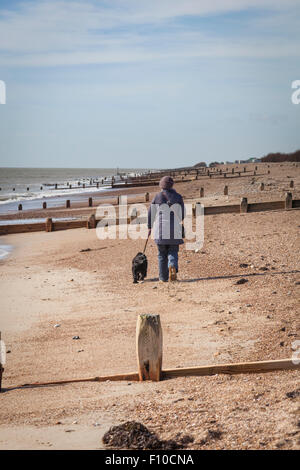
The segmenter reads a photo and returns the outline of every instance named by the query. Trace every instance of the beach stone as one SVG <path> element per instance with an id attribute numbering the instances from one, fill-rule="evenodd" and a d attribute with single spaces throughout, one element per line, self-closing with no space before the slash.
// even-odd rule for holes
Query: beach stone
<path id="1" fill-rule="evenodd" d="M 238 285 L 240 285 L 244 284 L 248 282 L 248 280 L 244 278 L 239 279 L 235 284 Z"/>
<path id="2" fill-rule="evenodd" d="M 74 340 L 78 340 L 81 338 L 78 336 L 73 336 L 72 340 L 73 339 Z"/>

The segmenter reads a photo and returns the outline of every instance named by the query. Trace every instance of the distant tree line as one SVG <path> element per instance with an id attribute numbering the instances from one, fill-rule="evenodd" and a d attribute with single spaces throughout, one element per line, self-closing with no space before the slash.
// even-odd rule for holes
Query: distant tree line
<path id="1" fill-rule="evenodd" d="M 300 150 L 290 153 L 279 153 L 281 152 L 275 153 L 270 153 L 267 155 L 261 158 L 262 163 L 263 162 L 283 162 L 287 161 L 294 162 L 300 162 Z"/>

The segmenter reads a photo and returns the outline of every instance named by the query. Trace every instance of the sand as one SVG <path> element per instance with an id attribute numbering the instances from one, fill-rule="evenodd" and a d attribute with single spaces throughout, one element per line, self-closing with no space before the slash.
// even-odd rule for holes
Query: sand
<path id="1" fill-rule="evenodd" d="M 181 249 L 179 282 L 160 285 L 157 281 L 157 251 L 153 240 L 148 245 L 149 272 L 145 283 L 132 285 L 131 260 L 143 245 L 143 241 L 123 240 L 98 240 L 94 230 L 78 229 L 59 232 L 18 234 L 2 237 L 3 242 L 14 245 L 14 250 L 6 260 L 0 262 L 1 294 L 1 310 L 0 329 L 8 351 L 2 387 L 0 417 L 0 449 L 62 449 L 102 448 L 101 438 L 110 426 L 134 419 L 141 422 L 165 440 L 180 433 L 193 435 L 195 441 L 187 447 L 194 449 L 299 449 L 299 400 L 285 395 L 299 388 L 299 371 L 290 371 L 248 375 L 177 378 L 156 383 L 115 382 L 95 383 L 81 383 L 41 388 L 5 390 L 23 383 L 84 377 L 136 371 L 135 332 L 137 315 L 141 313 L 160 313 L 163 332 L 163 368 L 292 357 L 291 345 L 299 336 L 299 238 L 300 212 L 296 210 L 205 217 L 205 244 L 198 253 Z M 291 175 L 295 182 L 295 196 L 300 183 L 300 168 L 286 164 L 272 167 L 272 194 L 261 193 L 257 184 L 249 200 L 279 199 Z M 224 181 L 207 182 L 207 203 L 227 203 L 222 193 Z M 248 177 L 234 182 L 232 199 L 253 189 Z M 196 194 L 201 182 L 177 185 L 187 199 Z M 241 276 L 249 280 L 245 285 L 235 285 Z M 217 439 L 212 431 L 221 431 Z M 80 252 L 88 247 L 92 251 Z M 78 334 L 79 340 L 71 339 Z"/>

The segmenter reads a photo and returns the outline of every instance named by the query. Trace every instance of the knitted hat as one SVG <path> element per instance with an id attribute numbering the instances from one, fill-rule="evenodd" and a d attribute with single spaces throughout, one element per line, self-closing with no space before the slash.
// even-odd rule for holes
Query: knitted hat
<path id="1" fill-rule="evenodd" d="M 174 181 L 171 177 L 167 176 L 163 176 L 165 177 L 161 178 L 159 185 L 161 189 L 166 190 L 171 189 L 173 187 Z"/>

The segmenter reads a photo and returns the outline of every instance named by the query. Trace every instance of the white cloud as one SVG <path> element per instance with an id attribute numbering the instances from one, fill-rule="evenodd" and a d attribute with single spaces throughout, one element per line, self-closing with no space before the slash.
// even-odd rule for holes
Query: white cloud
<path id="1" fill-rule="evenodd" d="M 45 66 L 134 62 L 151 60 L 202 57 L 299 57 L 299 44 L 285 36 L 293 27 L 297 15 L 291 13 L 291 9 L 300 4 L 298 0 L 224 0 L 140 0 L 74 1 L 48 1 L 24 2 L 18 11 L 0 11 L 0 66 Z M 259 31 L 255 39 L 243 35 L 238 43 L 228 36 L 221 37 L 218 32 L 213 36 L 189 30 L 188 26 L 176 28 L 174 22 L 178 17 L 212 15 L 252 8 L 269 8 L 273 11 L 258 23 L 250 26 Z M 140 29 L 144 25 L 160 26 L 159 32 L 151 33 Z M 264 28 L 268 28 L 269 36 L 264 35 Z M 275 13 L 280 11 L 280 17 Z M 135 26 L 139 27 L 138 33 Z"/>

